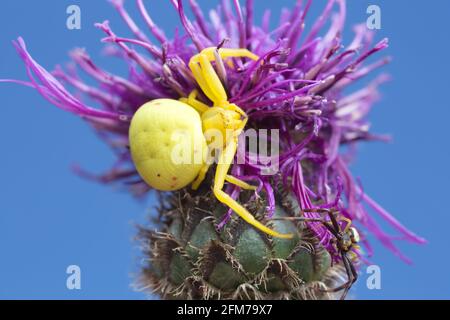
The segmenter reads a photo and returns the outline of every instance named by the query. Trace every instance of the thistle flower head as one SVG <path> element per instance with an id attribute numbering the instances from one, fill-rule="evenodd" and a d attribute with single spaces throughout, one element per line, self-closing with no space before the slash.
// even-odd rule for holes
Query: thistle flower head
<path id="1" fill-rule="evenodd" d="M 74 69 L 58 68 L 51 73 L 38 64 L 29 53 L 22 38 L 13 43 L 25 64 L 30 82 L 20 82 L 36 89 L 45 98 L 58 107 L 82 117 L 114 150 L 118 161 L 111 170 L 99 177 L 78 169 L 79 174 L 107 183 L 120 181 L 129 186 L 134 193 L 142 196 L 150 189 L 140 178 L 133 165 L 128 147 L 128 131 L 131 119 L 140 106 L 149 101 L 160 98 L 178 99 L 199 88 L 188 66 L 189 58 L 208 47 L 229 48 L 245 48 L 259 56 L 258 62 L 235 58 L 228 64 L 218 58 L 215 68 L 231 102 L 243 109 L 249 116 L 248 127 L 279 129 L 280 151 L 278 158 L 279 172 L 270 176 L 264 173 L 268 168 L 265 161 L 237 163 L 233 164 L 231 171 L 235 177 L 259 182 L 258 192 L 266 194 L 268 201 L 268 216 L 272 215 L 275 207 L 274 187 L 281 183 L 294 194 L 306 218 L 319 218 L 320 214 L 307 209 L 320 208 L 334 208 L 359 227 L 370 255 L 370 248 L 364 235 L 368 232 L 373 234 L 387 247 L 403 259 L 408 261 L 394 245 L 394 240 L 400 238 L 415 243 L 424 243 L 423 239 L 408 230 L 364 192 L 358 180 L 353 177 L 348 168 L 353 149 L 343 154 L 341 146 L 353 146 L 362 141 L 385 139 L 371 133 L 367 115 L 379 97 L 378 86 L 388 79 L 386 75 L 381 75 L 368 85 L 350 94 L 344 93 L 348 87 L 387 63 L 388 59 L 383 57 L 373 63 L 366 63 L 368 58 L 377 54 L 389 46 L 386 38 L 372 45 L 374 35 L 362 24 L 354 28 L 354 39 L 344 43 L 342 37 L 346 15 L 346 0 L 329 0 L 320 16 L 311 26 L 306 26 L 305 20 L 313 0 L 299 1 L 293 9 L 282 13 L 281 24 L 274 29 L 270 29 L 270 10 L 265 13 L 261 25 L 254 24 L 253 1 L 247 0 L 244 7 L 239 0 L 224 1 L 206 17 L 195 0 L 170 0 L 178 13 L 185 33 L 169 39 L 153 21 L 142 0 L 136 1 L 145 26 L 142 30 L 127 12 L 123 0 L 111 0 L 114 6 L 134 35 L 131 39 L 115 33 L 107 21 L 95 25 L 105 34 L 103 41 L 108 44 L 108 54 L 120 56 L 130 69 L 127 77 L 112 74 L 98 67 L 85 50 L 75 49 L 70 56 L 77 67 L 97 81 L 98 87 L 93 87 L 83 82 Z M 321 222 L 311 222 L 310 227 L 324 246 L 331 252 L 335 250 L 332 243 L 333 236 Z M 368 208 L 388 222 L 401 235 L 393 237 L 384 232 L 368 212 Z M 70 92 L 66 87 L 71 87 L 98 102 L 94 107 Z M 228 186 L 227 193 L 237 199 L 240 191 L 238 187 Z M 253 156 L 249 150 L 241 150 L 241 156 L 248 160 Z M 223 228 L 232 212 L 230 210 L 218 226 Z M 192 12 L 193 19 L 189 19 L 186 13 L 186 2 Z M 211 104 L 206 96 L 199 96 L 204 103 Z M 147 33 L 151 34 L 156 43 L 151 42 Z M 325 25 L 330 19 L 332 24 L 326 29 Z"/>

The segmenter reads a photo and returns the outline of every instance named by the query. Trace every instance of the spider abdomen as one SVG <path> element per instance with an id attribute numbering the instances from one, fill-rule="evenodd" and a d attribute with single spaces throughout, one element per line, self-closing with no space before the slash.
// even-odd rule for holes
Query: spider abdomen
<path id="1" fill-rule="evenodd" d="M 131 153 L 136 169 L 145 182 L 155 189 L 163 191 L 171 191 L 180 189 L 186 186 L 194 180 L 200 171 L 207 148 L 202 129 L 202 122 L 199 114 L 190 106 L 177 100 L 165 99 L 157 99 L 145 104 L 137 111 L 132 120 L 130 127 L 129 136 Z"/>

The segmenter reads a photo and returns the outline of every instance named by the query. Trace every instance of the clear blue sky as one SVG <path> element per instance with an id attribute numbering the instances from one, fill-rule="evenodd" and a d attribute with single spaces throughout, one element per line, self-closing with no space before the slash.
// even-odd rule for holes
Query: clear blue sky
<path id="1" fill-rule="evenodd" d="M 114 159 L 107 147 L 97 139 L 81 120 L 50 105 L 31 89 L 12 84 L 0 84 L 2 123 L 0 127 L 1 146 L 0 169 L 0 298 L 63 299 L 81 298 L 146 299 L 146 295 L 132 291 L 130 285 L 140 263 L 138 245 L 134 240 L 135 224 L 145 222 L 152 199 L 139 203 L 123 192 L 83 180 L 72 174 L 69 167 L 75 162 L 96 172 L 108 168 Z M 415 262 L 414 266 L 405 265 L 375 242 L 376 254 L 373 261 L 382 267 L 382 291 L 371 291 L 366 288 L 364 270 L 354 292 L 357 298 L 372 299 L 450 298 L 450 274 L 447 269 L 450 258 L 448 254 L 450 218 L 447 200 L 450 181 L 449 163 L 450 159 L 448 124 L 450 106 L 446 95 L 449 89 L 449 29 L 450 1 L 435 0 L 426 2 L 401 0 L 349 0 L 348 28 L 366 19 L 366 9 L 369 4 L 378 4 L 382 10 L 382 28 L 377 38 L 390 37 L 390 46 L 387 52 L 395 59 L 386 69 L 394 79 L 382 88 L 383 99 L 371 113 L 374 132 L 392 134 L 395 140 L 390 144 L 374 143 L 361 146 L 359 159 L 352 169 L 363 180 L 365 190 L 392 212 L 409 227 L 430 241 L 427 246 L 399 245 Z M 3 0 L 0 6 L 0 78 L 26 79 L 25 71 L 10 42 L 19 35 L 24 37 L 34 57 L 43 65 L 51 69 L 55 64 L 67 62 L 68 49 L 85 46 L 93 57 L 99 59 L 101 48 L 99 40 L 103 35 L 92 25 L 108 18 L 116 31 L 128 32 L 115 11 L 106 1 L 47 0 L 43 1 Z M 170 34 L 178 23 L 177 16 L 167 1 L 148 0 L 150 12 L 159 25 Z M 66 7 L 77 3 L 82 9 L 82 31 L 66 30 Z M 77 291 L 66 290 L 66 266 L 76 264 L 82 268 L 82 289 Z M 278 12 L 282 5 L 290 6 L 294 0 L 278 1 L 256 1 L 258 14 L 267 6 Z M 123 72 L 123 65 L 118 65 L 116 60 L 102 60 L 101 64 L 112 71 Z M 316 0 L 312 16 L 317 15 L 324 1 Z M 198 0 L 204 6 L 209 8 L 214 1 Z M 134 1 L 128 1 L 131 13 L 136 14 Z M 345 39 L 351 41 L 349 32 Z"/>

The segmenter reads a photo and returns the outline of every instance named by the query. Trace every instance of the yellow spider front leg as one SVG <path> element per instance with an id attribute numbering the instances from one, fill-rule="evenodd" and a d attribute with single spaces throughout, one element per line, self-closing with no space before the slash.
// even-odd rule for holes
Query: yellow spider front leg
<path id="1" fill-rule="evenodd" d="M 255 190 L 256 188 L 239 179 L 227 174 L 234 159 L 237 149 L 238 137 L 244 128 L 247 122 L 247 116 L 245 112 L 237 106 L 228 102 L 227 94 L 211 62 L 216 60 L 214 52 L 215 48 L 207 48 L 197 55 L 191 58 L 189 66 L 198 84 L 206 96 L 214 103 L 214 107 L 205 110 L 204 105 L 196 99 L 197 91 L 192 92 L 188 98 L 184 100 L 202 114 L 203 130 L 214 129 L 226 134 L 227 130 L 232 130 L 232 134 L 230 138 L 226 139 L 221 147 L 214 182 L 213 192 L 218 200 L 229 207 L 248 223 L 258 229 L 274 237 L 289 239 L 294 236 L 291 234 L 281 234 L 267 227 L 255 219 L 255 217 L 229 195 L 222 190 L 226 181 L 236 185 L 244 189 Z M 246 49 L 219 49 L 219 56 L 222 58 L 237 57 L 246 57 L 258 61 L 258 57 Z M 205 162 L 192 186 L 196 190 L 205 177 L 210 165 Z"/>
<path id="2" fill-rule="evenodd" d="M 198 84 L 207 97 L 212 101 L 213 101 L 215 106 L 222 106 L 228 104 L 228 100 L 226 92 L 219 77 L 216 73 L 211 63 L 211 62 L 216 60 L 214 52 L 217 49 L 220 57 L 224 59 L 232 57 L 236 57 L 249 58 L 256 61 L 260 58 L 246 49 L 229 49 L 223 48 L 219 49 L 215 48 L 207 48 L 200 53 L 192 57 L 189 63 L 189 66 Z"/>
<path id="3" fill-rule="evenodd" d="M 228 171 L 236 153 L 237 145 L 237 141 L 231 141 L 222 152 L 220 156 L 215 175 L 213 192 L 218 200 L 229 207 L 248 223 L 258 229 L 274 237 L 289 239 L 294 236 L 291 234 L 281 234 L 267 227 L 255 219 L 253 215 L 247 211 L 244 207 L 234 200 L 233 198 L 223 191 L 224 184 Z"/>

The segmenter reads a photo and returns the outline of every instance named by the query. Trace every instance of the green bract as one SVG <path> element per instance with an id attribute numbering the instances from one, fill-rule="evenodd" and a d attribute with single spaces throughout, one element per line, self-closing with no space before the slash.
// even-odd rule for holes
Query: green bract
<path id="1" fill-rule="evenodd" d="M 272 238 L 258 231 L 241 220 L 234 217 L 229 225 L 221 231 L 216 230 L 217 222 L 225 212 L 215 199 L 211 192 L 204 189 L 201 195 L 180 191 L 169 196 L 164 207 L 160 209 L 163 227 L 163 232 L 156 232 L 146 229 L 141 229 L 141 237 L 147 245 L 145 253 L 149 258 L 140 280 L 142 287 L 151 290 L 165 298 L 192 299 L 320 299 L 336 298 L 323 290 L 334 287 L 342 278 L 342 266 L 333 266 L 329 252 L 318 244 L 310 230 L 301 223 L 284 220 L 270 221 L 268 225 L 283 232 L 296 234 L 293 239 L 284 239 Z M 280 205 L 276 207 L 275 217 L 293 216 L 295 208 L 285 195 L 280 194 L 277 201 Z M 258 212 L 258 218 L 263 219 L 266 202 L 262 199 L 250 201 L 241 198 L 242 203 L 247 203 L 252 212 Z"/>

